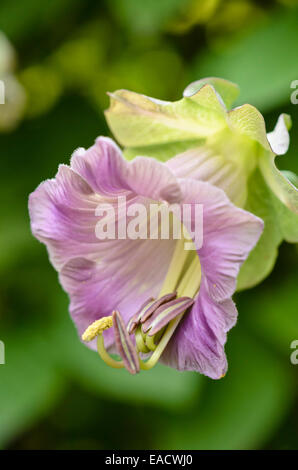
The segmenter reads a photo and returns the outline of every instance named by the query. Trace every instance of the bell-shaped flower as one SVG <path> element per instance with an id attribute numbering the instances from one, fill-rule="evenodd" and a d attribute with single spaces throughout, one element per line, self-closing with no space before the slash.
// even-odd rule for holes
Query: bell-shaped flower
<path id="1" fill-rule="evenodd" d="M 233 205 L 223 191 L 209 183 L 177 176 L 175 170 L 153 158 L 139 157 L 129 162 L 124 159 L 119 148 L 110 138 L 99 138 L 89 150 L 79 149 L 73 153 L 70 166 L 61 165 L 55 178 L 44 182 L 30 195 L 29 204 L 32 233 L 47 246 L 50 259 L 59 274 L 60 282 L 70 297 L 70 313 L 83 339 L 110 365 L 116 368 L 125 367 L 133 374 L 153 367 L 159 360 L 180 370 L 195 370 L 216 379 L 225 374 L 227 365 L 224 347 L 228 330 L 236 323 L 237 311 L 231 297 L 235 290 L 237 277 L 240 267 L 260 237 L 263 227 L 262 220 L 246 211 Z M 120 361 L 110 356 L 110 352 L 120 354 Z"/>
<path id="2" fill-rule="evenodd" d="M 110 94 L 111 103 L 106 113 L 106 119 L 117 141 L 124 147 L 125 157 L 130 158 L 139 155 L 154 157 L 162 161 L 169 161 L 169 167 L 180 177 L 209 182 L 223 189 L 234 204 L 246 209 L 262 218 L 265 223 L 263 235 L 241 270 L 239 277 L 238 288 L 250 287 L 258 283 L 270 272 L 276 259 L 278 246 L 284 238 L 288 242 L 298 242 L 298 193 L 295 184 L 295 175 L 279 171 L 275 165 L 275 157 L 286 152 L 289 145 L 289 137 L 288 130 L 291 124 L 290 117 L 284 114 L 280 116 L 274 130 L 266 135 L 264 118 L 256 108 L 248 104 L 231 109 L 232 104 L 238 95 L 238 88 L 235 84 L 219 78 L 208 78 L 192 83 L 185 89 L 183 98 L 175 102 L 165 102 L 125 90 L 119 90 Z"/>

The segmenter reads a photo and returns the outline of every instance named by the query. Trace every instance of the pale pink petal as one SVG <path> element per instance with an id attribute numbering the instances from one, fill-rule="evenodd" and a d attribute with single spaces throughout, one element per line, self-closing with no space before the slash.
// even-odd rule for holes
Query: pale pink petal
<path id="1" fill-rule="evenodd" d="M 237 311 L 232 299 L 227 299 L 221 302 L 214 302 L 210 297 L 205 283 L 203 282 L 200 292 L 195 304 L 182 320 L 170 341 L 162 357 L 163 362 L 182 371 L 187 370 L 196 371 L 215 379 L 221 378 L 227 372 L 227 362 L 224 347 L 226 341 L 227 331 L 234 326 L 237 318 Z"/>
<path id="2" fill-rule="evenodd" d="M 59 170 L 55 178 L 44 182 L 29 196 L 29 208 L 32 232 L 40 241 L 46 244 L 51 261 L 57 270 L 73 257 L 85 257 L 95 260 L 101 256 L 101 252 L 110 250 L 109 240 L 99 240 L 96 236 L 96 225 L 99 219 L 95 212 L 99 204 L 107 203 L 117 208 L 118 197 L 127 197 L 127 205 L 140 202 L 145 205 L 154 200 L 165 200 L 169 202 L 175 201 L 179 202 L 181 197 L 180 188 L 171 171 L 164 165 L 152 159 L 138 158 L 130 162 L 125 161 L 121 155 L 119 148 L 109 138 L 99 138 L 94 146 L 86 151 L 80 149 L 73 154 L 71 168 L 65 165 L 60 165 Z"/>
<path id="3" fill-rule="evenodd" d="M 203 204 L 203 243 L 198 252 L 203 272 L 206 278 L 210 295 L 215 301 L 220 301 L 228 298 L 234 293 L 236 285 L 236 279 L 242 264 L 259 239 L 263 229 L 263 221 L 259 218 L 248 212 L 233 205 L 222 190 L 211 185 L 209 183 L 186 179 L 181 179 L 180 184 L 183 196 L 183 203 L 199 204 Z"/>

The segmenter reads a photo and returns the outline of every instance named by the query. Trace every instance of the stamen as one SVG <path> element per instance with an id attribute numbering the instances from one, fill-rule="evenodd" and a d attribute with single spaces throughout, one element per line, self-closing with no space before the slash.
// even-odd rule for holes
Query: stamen
<path id="1" fill-rule="evenodd" d="M 143 323 L 147 321 L 149 317 L 153 316 L 152 315 L 156 310 L 158 308 L 162 305 L 176 298 L 177 295 L 176 292 L 172 292 L 174 293 L 167 294 L 161 297 L 155 301 L 150 304 L 147 309 L 145 309 L 144 313 L 140 319 L 141 323 Z"/>
<path id="2" fill-rule="evenodd" d="M 164 295 L 164 296 L 154 301 L 151 301 L 145 305 L 142 306 L 137 315 L 134 315 L 130 321 L 127 328 L 129 335 L 135 331 L 135 336 L 137 348 L 139 352 L 147 353 L 154 350 L 156 346 L 153 338 L 148 338 L 144 333 L 144 329 L 140 328 L 140 324 L 146 322 L 154 313 L 159 307 L 163 305 L 176 298 L 176 292 L 173 293 Z"/>
<path id="3" fill-rule="evenodd" d="M 195 253 L 194 259 L 193 259 L 177 289 L 178 301 L 181 296 L 192 298 L 196 295 L 199 289 L 201 280 L 201 267 L 198 255 Z M 144 370 L 150 369 L 156 365 L 177 327 L 184 314 L 186 309 L 185 309 L 169 322 L 165 332 L 164 333 L 150 358 L 145 362 L 140 360 L 140 368 Z M 146 345 L 152 344 L 146 338 Z M 154 337 L 152 337 L 152 341 L 154 344 Z M 164 292 L 163 287 L 161 292 Z M 150 336 L 148 332 L 147 337 Z"/>
<path id="4" fill-rule="evenodd" d="M 122 357 L 124 365 L 128 371 L 132 374 L 138 373 L 140 369 L 139 358 L 135 348 L 131 341 L 122 318 L 118 311 L 114 311 L 112 316 L 114 325 L 115 333 L 115 342 L 118 353 Z"/>
<path id="5" fill-rule="evenodd" d="M 147 347 L 145 342 L 146 338 L 143 333 L 140 326 L 139 326 L 136 331 L 135 334 L 136 343 L 138 351 L 142 352 L 143 353 L 148 353 L 149 351 L 148 347 Z"/>
<path id="6" fill-rule="evenodd" d="M 149 335 L 150 337 L 155 335 L 157 333 L 163 328 L 172 320 L 177 316 L 187 310 L 195 301 L 191 298 L 185 297 L 181 297 L 165 304 L 158 308 L 154 313 L 142 326 L 143 331 Z"/>
<path id="7" fill-rule="evenodd" d="M 133 334 L 137 327 L 140 323 L 141 319 L 148 308 L 148 307 L 154 303 L 154 299 L 152 297 L 145 302 L 137 312 L 136 314 L 131 317 L 127 326 L 127 330 L 129 334 Z"/>
<path id="8" fill-rule="evenodd" d="M 103 334 L 102 336 L 103 331 L 112 327 L 113 325 L 113 321 L 112 316 L 107 316 L 100 319 L 92 323 L 85 331 L 82 336 L 82 341 L 88 342 L 92 340 L 97 336 L 97 347 L 98 353 L 105 363 L 114 368 L 123 368 L 125 364 L 121 361 L 117 361 L 112 358 L 108 353 L 105 348 Z"/>
<path id="9" fill-rule="evenodd" d="M 94 338 L 100 334 L 105 330 L 110 328 L 114 325 L 113 324 L 112 316 L 106 316 L 108 317 L 103 317 L 100 319 L 92 323 L 85 331 L 82 336 L 82 340 L 86 342 L 88 342 L 94 339 Z"/>

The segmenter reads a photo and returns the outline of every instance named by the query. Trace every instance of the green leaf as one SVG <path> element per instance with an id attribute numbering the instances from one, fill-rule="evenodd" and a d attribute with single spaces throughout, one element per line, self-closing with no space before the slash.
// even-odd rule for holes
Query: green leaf
<path id="1" fill-rule="evenodd" d="M 161 102 L 136 93 L 121 90 L 111 95 L 111 105 L 106 114 L 110 128 L 122 145 L 126 146 L 125 154 L 129 159 L 141 154 L 165 161 L 173 157 L 175 153 L 201 146 L 211 150 L 209 160 L 214 155 L 220 155 L 224 163 L 229 164 L 230 171 L 227 171 L 225 178 L 221 178 L 219 186 L 226 191 L 232 202 L 241 207 L 245 204 L 246 209 L 264 220 L 265 224 L 264 233 L 242 268 L 239 275 L 238 288 L 242 289 L 254 286 L 266 277 L 274 266 L 278 251 L 278 247 L 283 238 L 290 241 L 297 241 L 297 217 L 292 212 L 298 211 L 298 194 L 296 189 L 275 166 L 274 161 L 275 155 L 272 151 L 267 137 L 264 118 L 255 107 L 247 104 L 226 112 L 212 85 L 199 83 L 192 86 L 186 91 L 187 98 L 174 103 Z M 273 150 L 283 153 L 288 145 L 288 127 L 290 123 L 287 115 L 281 115 L 273 132 L 268 135 Z M 192 158 L 200 165 L 199 152 L 193 152 Z M 272 190 L 287 207 L 282 206 L 271 191 Z M 209 135 L 204 126 L 209 121 L 210 126 Z M 262 175 L 256 167 L 259 163 Z M 219 172 L 224 164 L 220 162 Z M 231 172 L 235 180 L 231 182 Z M 225 183 L 229 177 L 229 185 Z"/>
<path id="2" fill-rule="evenodd" d="M 136 147 L 198 139 L 212 135 L 227 126 L 223 110 L 213 109 L 210 105 L 210 93 L 211 86 L 205 85 L 198 93 L 190 98 L 184 98 L 175 102 L 167 102 L 153 99 L 146 96 L 125 90 L 119 90 L 110 94 L 111 101 L 109 109 L 105 113 L 109 127 L 120 144 L 127 147 Z"/>
<path id="3" fill-rule="evenodd" d="M 146 0 L 146 2 L 141 2 L 138 0 L 114 0 L 112 4 L 107 0 L 108 6 L 112 8 L 112 11 L 126 27 L 128 29 L 142 34 L 155 33 L 165 25 L 181 7 L 184 3 L 184 6 L 188 4 L 190 0 L 159 0 L 158 2 L 155 0 Z"/>
<path id="4" fill-rule="evenodd" d="M 295 259 L 289 267 L 290 260 L 283 266 L 282 262 L 274 268 L 277 272 L 276 279 L 273 272 L 273 281 L 264 284 L 255 290 L 255 296 L 245 292 L 239 296 L 239 310 L 246 324 L 246 328 L 251 330 L 259 337 L 261 341 L 265 341 L 278 349 L 285 359 L 286 363 L 294 370 L 296 366 L 290 364 L 290 355 L 292 351 L 290 347 L 293 340 L 298 339 L 297 304 L 297 300 L 296 293 L 297 289 L 296 268 Z M 297 253 L 293 246 L 288 255 L 297 258 Z"/>
<path id="5" fill-rule="evenodd" d="M 245 209 L 253 213 L 263 219 L 264 223 L 264 230 L 262 235 L 256 246 L 252 251 L 240 270 L 237 286 L 239 290 L 251 287 L 262 281 L 272 270 L 278 254 L 278 247 L 284 238 L 289 242 L 298 242 L 298 215 L 289 210 L 272 192 L 268 187 L 259 169 L 257 169 L 251 176 L 248 182 L 248 194 Z"/>
<path id="6" fill-rule="evenodd" d="M 284 174 L 279 171 L 275 164 L 275 155 L 271 153 L 265 152 L 260 155 L 259 163 L 262 173 L 266 182 L 271 189 L 278 198 L 292 211 L 297 214 L 298 212 L 298 189 L 286 178 Z"/>
<path id="7" fill-rule="evenodd" d="M 278 221 L 275 216 L 275 212 L 272 203 L 272 193 L 267 187 L 258 168 L 250 177 L 248 183 L 248 194 L 245 209 L 260 217 L 264 222 L 264 230 L 256 246 L 251 252 L 242 267 L 239 274 L 237 287 L 239 290 L 252 287 L 262 281 L 271 271 L 275 263 L 278 252 L 278 247 L 282 240 L 282 235 Z"/>
<path id="8" fill-rule="evenodd" d="M 37 0 L 26 0 L 26 2 L 20 2 L 17 0 L 2 0 L 0 7 L 1 28 L 8 36 L 11 40 L 18 40 L 31 35 L 35 32 L 45 29 L 48 29 L 49 24 L 54 23 L 72 10 L 72 14 L 80 0 L 53 0 L 50 4 L 46 4 Z"/>
<path id="9" fill-rule="evenodd" d="M 290 243 L 298 243 L 298 213 L 295 213 L 286 206 L 276 197 L 272 193 L 273 204 L 276 216 L 276 220 L 277 220 L 284 239 Z"/>
<path id="10" fill-rule="evenodd" d="M 290 83 L 298 76 L 298 62 L 289 58 L 289 52 L 298 41 L 297 15 L 298 9 L 293 7 L 281 10 L 266 18 L 253 29 L 247 30 L 245 34 L 224 46 L 213 51 L 206 49 L 204 55 L 200 54 L 194 64 L 193 75 L 194 79 L 208 75 L 220 76 L 237 83 L 241 91 L 240 99 L 242 103 L 251 103 L 264 111 L 289 102 L 291 93 Z"/>
<path id="11" fill-rule="evenodd" d="M 238 133 L 245 135 L 251 139 L 261 144 L 265 149 L 269 151 L 271 150 L 268 141 L 266 133 L 265 123 L 264 119 L 262 115 L 255 107 L 247 104 L 241 106 L 230 111 L 228 119 L 230 126 Z"/>
<path id="12" fill-rule="evenodd" d="M 190 97 L 195 94 L 206 84 L 212 85 L 223 101 L 228 110 L 232 105 L 237 98 L 240 91 L 238 85 L 227 80 L 221 78 L 213 77 L 209 77 L 193 82 L 187 86 L 183 94 L 186 97 Z"/>
<path id="13" fill-rule="evenodd" d="M 212 110 L 220 116 L 224 122 L 226 119 L 226 108 L 223 100 L 221 96 L 217 93 L 216 89 L 213 84 L 205 83 L 201 83 L 197 90 L 194 88 L 194 84 L 192 84 L 185 89 L 183 93 L 184 98 L 188 98 L 192 100 L 202 107 L 208 109 Z"/>
<path id="14" fill-rule="evenodd" d="M 261 152 L 259 160 L 260 167 L 267 184 L 280 200 L 292 211 L 296 214 L 298 214 L 298 200 L 297 177 L 295 174 L 289 173 L 290 178 L 287 178 L 287 173 L 279 171 L 275 164 L 276 155 L 282 155 L 286 153 L 289 147 L 290 139 L 288 130 L 291 126 L 291 119 L 289 115 L 285 114 L 281 114 L 273 131 L 268 134 L 268 139 L 272 151 L 268 152 Z M 286 212 L 278 210 L 280 217 L 289 219 L 290 215 L 286 215 Z"/>
<path id="15" fill-rule="evenodd" d="M 290 182 L 291 183 L 298 188 L 298 176 L 294 173 L 292 171 L 286 170 L 282 170 L 281 172 L 285 178 L 287 178 Z"/>
<path id="16" fill-rule="evenodd" d="M 61 378 L 47 353 L 50 344 L 44 339 L 44 331 L 33 331 L 27 327 L 26 329 L 7 333 L 1 331 L 1 339 L 5 344 L 5 364 L 0 366 L 0 419 L 1 423 L 0 432 L 0 445 L 3 446 L 13 438 L 43 417 L 55 404 L 60 397 L 64 387 L 64 383 Z"/>
<path id="17" fill-rule="evenodd" d="M 204 139 L 193 139 L 195 140 L 190 140 L 178 142 L 173 142 L 164 144 L 156 145 L 150 145 L 142 147 L 130 147 L 124 150 L 125 157 L 129 160 L 135 157 L 140 155 L 145 156 L 156 158 L 157 160 L 165 162 L 171 158 L 189 149 L 200 147 L 204 143 Z"/>

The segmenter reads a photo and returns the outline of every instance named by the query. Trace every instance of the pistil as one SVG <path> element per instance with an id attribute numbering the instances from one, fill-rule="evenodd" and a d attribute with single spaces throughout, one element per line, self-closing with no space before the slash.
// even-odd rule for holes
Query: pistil
<path id="1" fill-rule="evenodd" d="M 113 321 L 112 316 L 107 316 L 109 317 L 104 317 L 92 323 L 85 331 L 82 336 L 82 340 L 86 342 L 92 341 L 97 336 L 97 347 L 98 353 L 103 360 L 110 366 L 114 368 L 124 368 L 124 365 L 123 361 L 117 361 L 112 358 L 107 352 L 105 348 L 103 335 L 103 331 L 112 327 L 113 325 Z"/>
<path id="2" fill-rule="evenodd" d="M 116 360 L 112 358 L 108 352 L 106 351 L 104 343 L 104 339 L 102 333 L 99 333 L 97 337 L 97 350 L 99 355 L 104 362 L 111 367 L 120 369 L 125 367 L 124 364 L 123 360 L 119 361 Z"/>

